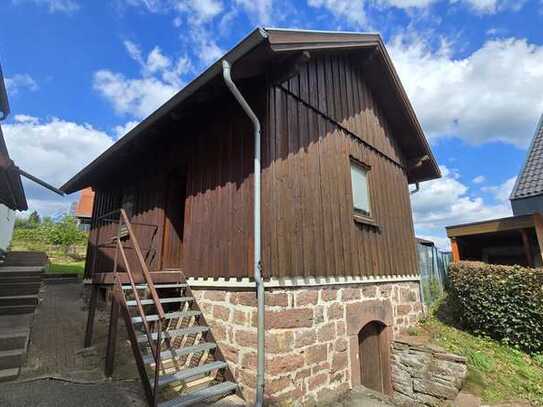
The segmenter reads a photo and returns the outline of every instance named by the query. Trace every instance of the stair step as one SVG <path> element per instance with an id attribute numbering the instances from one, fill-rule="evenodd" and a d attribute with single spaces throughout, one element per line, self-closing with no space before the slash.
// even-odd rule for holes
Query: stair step
<path id="1" fill-rule="evenodd" d="M 4 332 L 0 333 L 0 351 L 17 349 L 26 347 L 29 335 L 29 329 L 23 329 L 25 330 L 15 331 L 11 330 L 6 333 Z"/>
<path id="2" fill-rule="evenodd" d="M 41 286 L 41 282 L 17 283 L 9 284 L 11 283 L 4 283 L 0 282 L 0 296 L 28 295 L 36 294 L 39 293 Z"/>
<path id="3" fill-rule="evenodd" d="M 36 305 L 14 305 L 10 306 L 0 306 L 0 315 L 9 315 L 28 314 L 32 313 L 35 311 Z"/>
<path id="4" fill-rule="evenodd" d="M 170 284 L 155 284 L 154 287 L 158 289 L 167 288 L 186 288 L 188 284 L 182 283 L 174 283 Z M 138 289 L 144 289 L 148 288 L 148 284 L 139 284 L 135 286 Z M 122 288 L 124 290 L 128 290 L 132 289 L 132 285 L 123 285 Z"/>
<path id="5" fill-rule="evenodd" d="M 237 390 L 238 385 L 232 382 L 224 382 L 183 395 L 179 397 L 159 404 L 159 407 L 183 407 L 192 405 L 192 404 L 204 401 L 214 397 L 225 395 L 236 390 Z"/>
<path id="6" fill-rule="evenodd" d="M 44 267 L 40 266 L 0 266 L 0 274 L 3 273 L 12 273 L 21 274 L 21 275 L 25 273 L 41 273 L 44 271 Z"/>
<path id="7" fill-rule="evenodd" d="M 39 301 L 39 295 L 21 295 L 19 296 L 0 296 L 0 306 L 7 306 L 28 305 L 37 305 Z"/>
<path id="8" fill-rule="evenodd" d="M 4 369 L 0 369 L 0 382 L 14 380 L 19 376 L 20 368 L 18 367 L 16 368 Z"/>
<path id="9" fill-rule="evenodd" d="M 0 369 L 7 369 L 16 368 L 20 367 L 23 361 L 23 358 L 25 354 L 25 348 L 19 348 L 21 349 L 16 349 L 0 351 Z"/>
<path id="10" fill-rule="evenodd" d="M 192 346 L 185 347 L 173 350 L 169 350 L 161 351 L 160 356 L 162 361 L 174 359 L 190 354 L 208 351 L 216 348 L 218 346 L 214 343 L 208 342 L 204 342 L 204 343 Z M 143 359 L 146 364 L 154 364 L 154 359 L 151 353 L 150 355 L 145 355 Z"/>
<path id="11" fill-rule="evenodd" d="M 169 319 L 189 317 L 200 315 L 201 315 L 201 311 L 190 310 L 188 311 L 184 311 L 168 313 L 165 313 L 165 319 Z M 151 315 L 148 315 L 146 318 L 147 321 L 157 321 L 159 317 L 155 314 Z M 132 317 L 131 319 L 133 323 L 142 323 L 142 317 Z"/>
<path id="12" fill-rule="evenodd" d="M 185 328 L 166 331 L 161 334 L 161 338 L 165 339 L 170 337 L 170 339 L 175 337 L 188 335 L 201 333 L 209 331 L 209 327 L 205 326 L 194 326 Z M 147 342 L 147 335 L 142 335 L 137 338 L 139 343 Z M 157 339 L 157 333 L 155 332 L 151 334 L 152 339 L 155 340 Z"/>
<path id="13" fill-rule="evenodd" d="M 41 276 L 39 275 L 19 275 L 15 273 L 10 273 L 10 275 L 0 277 L 0 282 L 3 284 L 7 284 L 28 283 L 37 283 L 41 282 Z"/>
<path id="14" fill-rule="evenodd" d="M 182 370 L 173 374 L 161 376 L 158 381 L 159 386 L 165 385 L 169 383 L 180 381 L 185 381 L 193 377 L 202 375 L 210 372 L 216 370 L 221 369 L 227 367 L 226 362 L 220 361 L 216 361 L 192 368 Z"/>
<path id="15" fill-rule="evenodd" d="M 160 298 L 160 303 L 166 303 L 185 302 L 192 301 L 194 297 L 173 297 L 171 298 Z M 141 300 L 141 305 L 150 305 L 154 304 L 154 300 L 152 299 L 145 299 Z M 135 300 L 130 300 L 126 302 L 127 306 L 135 306 L 137 305 L 137 301 Z"/>

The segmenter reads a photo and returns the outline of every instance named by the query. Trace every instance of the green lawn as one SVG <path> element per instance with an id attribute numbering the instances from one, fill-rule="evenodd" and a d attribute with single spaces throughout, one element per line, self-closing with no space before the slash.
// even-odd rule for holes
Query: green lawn
<path id="1" fill-rule="evenodd" d="M 432 342 L 452 352 L 466 357 L 468 362 L 468 376 L 464 387 L 468 392 L 480 396 L 484 402 L 491 403 L 512 400 L 527 400 L 537 406 L 543 406 L 543 355 L 531 356 L 510 346 L 505 345 L 488 338 L 479 337 L 447 325 L 436 318 L 432 317 L 421 324 L 420 328 L 410 334 L 429 336 Z"/>
<path id="2" fill-rule="evenodd" d="M 84 261 L 72 262 L 61 262 L 52 260 L 48 271 L 50 273 L 77 273 L 82 278 L 84 271 L 85 263 Z"/>

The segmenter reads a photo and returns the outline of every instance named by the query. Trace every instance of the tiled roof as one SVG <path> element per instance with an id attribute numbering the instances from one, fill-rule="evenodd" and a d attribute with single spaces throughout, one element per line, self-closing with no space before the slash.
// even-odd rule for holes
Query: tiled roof
<path id="1" fill-rule="evenodd" d="M 525 198 L 543 194 L 543 115 L 538 124 L 535 134 L 528 152 L 528 155 L 525 163 L 518 177 L 510 197 L 511 200 Z"/>

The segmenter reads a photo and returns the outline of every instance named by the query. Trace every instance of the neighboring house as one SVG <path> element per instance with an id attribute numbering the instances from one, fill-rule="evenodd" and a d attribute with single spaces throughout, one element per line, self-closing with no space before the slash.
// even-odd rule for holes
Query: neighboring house
<path id="1" fill-rule="evenodd" d="M 382 392 L 390 392 L 389 340 L 417 320 L 421 312 L 417 255 L 408 185 L 440 177 L 439 168 L 379 35 L 271 29 L 257 29 L 223 57 L 233 65 L 231 75 L 262 124 L 261 220 L 262 270 L 266 292 L 266 398 L 292 398 L 302 402 L 321 399 L 327 390 L 341 392 L 360 382 Z M 112 212 L 123 207 L 128 214 L 155 282 L 177 282 L 183 273 L 243 395 L 250 401 L 255 395 L 258 347 L 256 322 L 259 315 L 255 293 L 253 258 L 255 252 L 253 202 L 255 144 L 251 122 L 226 86 L 222 61 L 218 61 L 61 187 L 67 194 L 90 187 L 96 192 L 85 274 L 94 287 L 111 284 L 116 250 L 110 239 L 118 233 L 111 224 Z M 139 269 L 135 254 L 128 243 L 127 255 L 131 270 Z M 95 305 L 91 303 L 87 333 L 91 332 Z"/>
<path id="2" fill-rule="evenodd" d="M 15 220 L 15 213 L 17 210 L 22 211 L 28 209 L 26 198 L 19 173 L 13 167 L 4 139 L 1 126 L 0 127 L 0 257 L 4 257 L 7 250 L 11 242 Z M 0 121 L 6 119 L 9 113 L 9 105 L 1 68 L 0 66 Z"/>
<path id="3" fill-rule="evenodd" d="M 525 163 L 517 179 L 510 197 L 511 205 L 514 216 L 447 227 L 447 232 L 452 244 L 453 260 L 477 260 L 489 263 L 510 265 L 515 264 L 534 267 L 542 266 L 543 242 L 543 115 L 538 123 Z"/>
<path id="4" fill-rule="evenodd" d="M 91 187 L 89 187 L 84 189 L 80 192 L 80 196 L 78 201 L 74 203 L 73 214 L 77 221 L 79 226 L 80 230 L 85 231 L 90 231 L 94 198 L 94 192 Z"/>

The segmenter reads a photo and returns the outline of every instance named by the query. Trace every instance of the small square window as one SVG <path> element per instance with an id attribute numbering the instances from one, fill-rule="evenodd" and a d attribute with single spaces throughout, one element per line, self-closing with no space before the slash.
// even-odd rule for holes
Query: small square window
<path id="1" fill-rule="evenodd" d="M 369 168 L 351 159 L 351 177 L 352 185 L 353 207 L 355 214 L 361 215 L 367 217 L 371 217 L 370 200 L 369 195 L 368 178 Z"/>

